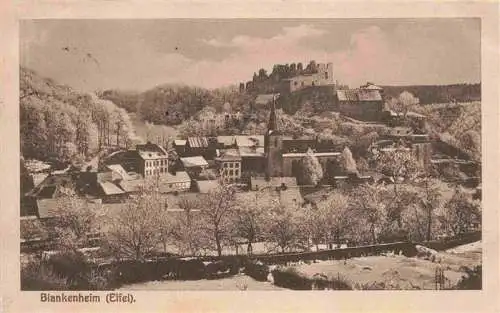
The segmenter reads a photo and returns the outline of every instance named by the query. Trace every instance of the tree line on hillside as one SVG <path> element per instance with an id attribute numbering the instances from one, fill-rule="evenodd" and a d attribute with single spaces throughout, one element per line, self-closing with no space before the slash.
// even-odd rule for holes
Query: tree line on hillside
<path id="1" fill-rule="evenodd" d="M 234 87 L 220 88 L 211 90 L 203 88 L 179 85 L 162 85 L 141 93 L 134 94 L 129 92 L 124 92 L 117 90 L 107 90 L 99 93 L 100 97 L 114 102 L 119 106 L 125 108 L 128 112 L 137 113 L 141 119 L 155 124 L 174 125 L 179 125 L 182 121 L 187 120 L 193 117 L 200 111 L 205 108 L 212 108 L 218 112 L 225 112 L 230 111 L 234 112 L 248 110 L 254 99 L 250 96 L 242 94 Z"/>
<path id="2" fill-rule="evenodd" d="M 65 164 L 77 159 L 83 159 L 96 153 L 103 148 L 111 146 L 127 147 L 130 143 L 132 127 L 128 116 L 125 110 L 116 106 L 112 102 L 100 99 L 96 95 L 78 93 L 67 87 L 58 85 L 49 79 L 42 78 L 32 71 L 21 68 L 20 75 L 20 126 L 21 152 L 25 157 Z"/>
<path id="3" fill-rule="evenodd" d="M 404 91 L 408 91 L 420 99 L 420 104 L 448 103 L 451 102 L 462 102 L 481 101 L 481 84 L 477 83 L 478 84 L 463 84 L 441 85 L 430 85 L 398 86 L 382 86 L 384 89 L 384 95 L 388 97 L 396 97 Z"/>

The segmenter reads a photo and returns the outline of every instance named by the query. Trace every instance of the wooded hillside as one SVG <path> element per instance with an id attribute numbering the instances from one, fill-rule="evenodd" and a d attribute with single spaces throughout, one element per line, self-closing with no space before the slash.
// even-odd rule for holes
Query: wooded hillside
<path id="1" fill-rule="evenodd" d="M 125 147 L 129 145 L 132 134 L 132 129 L 128 115 L 124 109 L 118 107 L 110 101 L 99 99 L 96 95 L 79 93 L 66 86 L 60 85 L 49 79 L 40 77 L 33 71 L 20 67 L 20 124 L 21 152 L 25 157 L 65 164 L 78 158 L 94 155 L 98 150 L 110 146 L 118 146 Z"/>
<path id="2" fill-rule="evenodd" d="M 389 97 L 396 97 L 404 91 L 410 92 L 420 100 L 420 104 L 444 103 L 456 101 L 457 102 L 481 101 L 481 84 L 454 84 L 452 85 L 433 85 L 425 86 L 427 85 L 401 86 L 383 86 L 385 95 Z"/>

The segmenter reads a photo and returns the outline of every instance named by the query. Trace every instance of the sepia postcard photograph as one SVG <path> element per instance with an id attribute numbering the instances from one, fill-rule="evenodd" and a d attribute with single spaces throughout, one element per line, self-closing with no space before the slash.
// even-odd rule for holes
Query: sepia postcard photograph
<path id="1" fill-rule="evenodd" d="M 482 18 L 452 17 L 328 18 L 122 18 L 25 18 L 18 20 L 18 133 L 8 135 L 19 138 L 18 163 L 19 191 L 15 194 L 20 216 L 7 227 L 19 229 L 17 237 L 9 239 L 19 248 L 17 275 L 21 293 L 33 294 L 40 308 L 49 303 L 111 303 L 134 306 L 143 292 L 255 292 L 277 299 L 291 291 L 310 291 L 324 297 L 358 291 L 427 291 L 461 297 L 461 290 L 484 292 L 484 187 L 488 178 L 498 180 L 497 172 L 484 172 L 485 141 L 498 140 L 496 134 L 484 132 L 484 99 L 482 59 Z M 490 236 L 488 243 L 499 246 Z"/>
<path id="2" fill-rule="evenodd" d="M 21 281 L 21 290 L 112 290 L 120 288 L 154 290 L 264 290 L 481 289 L 481 126 L 480 19 L 215 20 L 25 20 L 20 23 Z"/>

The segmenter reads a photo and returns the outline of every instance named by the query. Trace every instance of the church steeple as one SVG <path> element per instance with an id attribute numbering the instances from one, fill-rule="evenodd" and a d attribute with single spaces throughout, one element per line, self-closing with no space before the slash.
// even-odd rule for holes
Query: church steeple
<path id="1" fill-rule="evenodd" d="M 277 129 L 277 121 L 275 103 L 275 96 L 273 93 L 273 99 L 271 105 L 271 109 L 268 126 L 268 132 L 271 131 L 276 131 Z"/>

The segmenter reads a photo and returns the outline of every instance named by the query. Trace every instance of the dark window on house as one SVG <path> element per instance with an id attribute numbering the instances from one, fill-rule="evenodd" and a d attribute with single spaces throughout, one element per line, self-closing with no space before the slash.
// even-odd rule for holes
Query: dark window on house
<path id="1" fill-rule="evenodd" d="M 327 81 L 328 77 L 329 79 L 328 72 L 325 72 L 325 78 Z"/>

